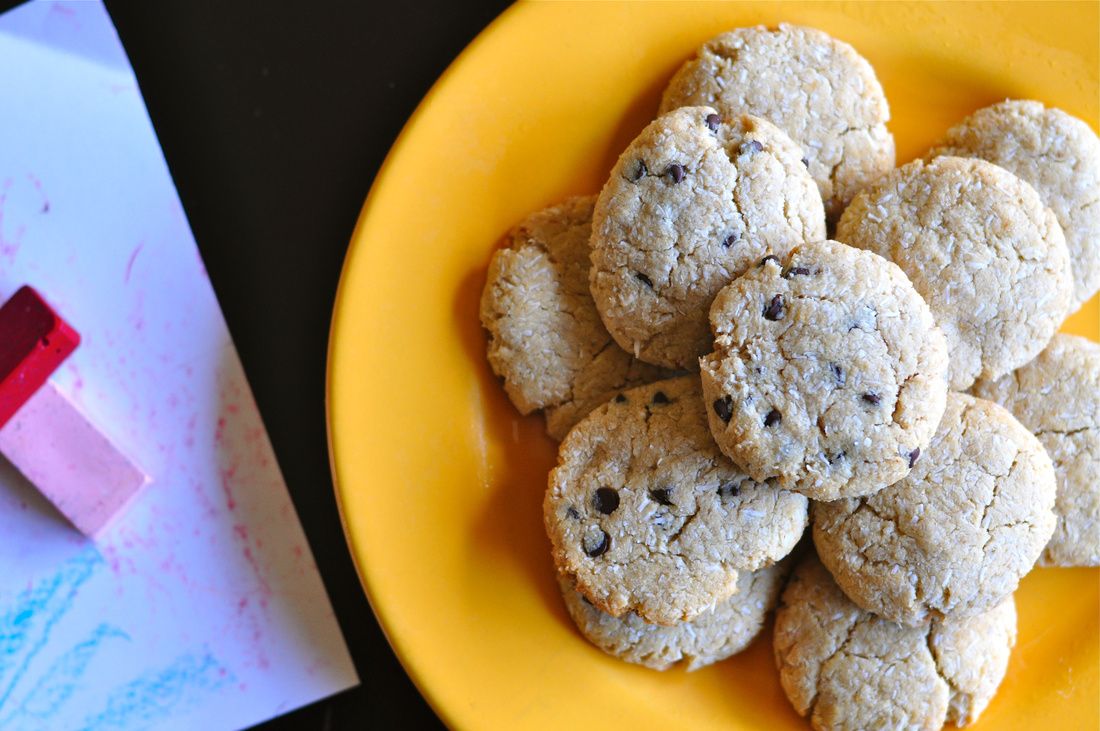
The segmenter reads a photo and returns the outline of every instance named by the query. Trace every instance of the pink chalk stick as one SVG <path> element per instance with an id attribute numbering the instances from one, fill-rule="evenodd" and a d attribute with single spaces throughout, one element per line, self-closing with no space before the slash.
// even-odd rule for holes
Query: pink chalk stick
<path id="1" fill-rule="evenodd" d="M 35 392 L 0 430 L 0 450 L 57 508 L 83 534 L 93 538 L 136 497 L 149 480 L 146 474 L 120 451 L 111 440 L 95 427 L 79 409 L 48 381 Z"/>

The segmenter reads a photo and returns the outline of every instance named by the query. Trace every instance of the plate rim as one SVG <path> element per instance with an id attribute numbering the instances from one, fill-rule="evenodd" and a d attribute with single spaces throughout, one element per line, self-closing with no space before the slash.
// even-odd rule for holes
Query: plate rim
<path id="1" fill-rule="evenodd" d="M 392 142 L 370 185 L 348 241 L 335 292 L 326 347 L 325 386 L 325 421 L 329 468 L 341 527 L 358 579 L 374 618 L 401 667 L 423 699 L 444 725 L 454 729 L 457 720 L 433 693 L 416 666 L 407 657 L 408 653 L 402 650 L 404 644 L 391 631 L 384 612 L 373 588 L 369 572 L 360 560 L 360 549 L 349 524 L 348 510 L 345 506 L 339 468 L 333 416 L 335 351 L 347 283 L 356 251 L 365 247 L 364 237 L 368 218 L 376 202 L 378 192 L 419 121 L 446 82 L 483 42 L 485 38 L 509 20 L 524 3 L 518 2 L 508 6 L 479 31 L 447 65 L 418 102 Z"/>

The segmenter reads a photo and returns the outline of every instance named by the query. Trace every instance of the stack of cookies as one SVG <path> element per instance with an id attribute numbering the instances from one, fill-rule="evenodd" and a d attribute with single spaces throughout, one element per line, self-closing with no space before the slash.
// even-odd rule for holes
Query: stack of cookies
<path id="1" fill-rule="evenodd" d="M 545 499 L 544 517 L 566 606 L 582 634 L 605 652 L 655 669 L 703 667 L 746 648 L 778 603 L 773 646 L 782 685 L 795 709 L 820 729 L 962 726 L 978 717 L 1000 685 L 1017 632 L 1012 592 L 1032 566 L 1100 566 L 1100 345 L 1054 332 L 1100 285 L 1100 139 L 1081 121 L 1036 102 L 1007 101 L 979 111 L 953 129 L 926 157 L 895 169 L 888 105 L 872 69 L 851 47 L 811 28 L 737 29 L 708 41 L 668 84 L 659 115 L 623 152 L 598 197 L 575 198 L 527 217 L 491 261 L 481 306 L 490 363 L 521 413 L 544 410 L 550 435 L 562 443 Z M 795 549 L 809 531 L 814 548 Z"/>

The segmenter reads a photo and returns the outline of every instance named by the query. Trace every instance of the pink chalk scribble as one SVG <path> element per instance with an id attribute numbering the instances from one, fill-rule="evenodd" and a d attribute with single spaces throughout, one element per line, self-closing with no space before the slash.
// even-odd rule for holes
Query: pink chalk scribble
<path id="1" fill-rule="evenodd" d="M 28 173 L 27 177 L 41 197 L 42 199 L 42 205 L 39 213 L 46 214 L 50 212 L 51 207 L 49 198 L 45 191 L 42 183 L 40 179 L 32 173 Z"/>
<path id="2" fill-rule="evenodd" d="M 236 473 L 236 465 L 220 470 L 221 484 L 223 492 L 225 496 L 225 507 L 231 512 L 235 510 L 237 505 L 233 492 L 232 483 Z"/>
<path id="3" fill-rule="evenodd" d="M 249 532 L 247 526 L 242 523 L 236 523 L 233 527 L 234 535 L 243 546 L 242 554 L 248 563 L 259 583 L 260 599 L 261 606 L 266 609 L 268 601 L 273 595 L 272 589 L 263 574 L 262 569 L 251 549 Z M 257 548 L 261 547 L 257 543 Z"/>
<path id="4" fill-rule="evenodd" d="M 5 236 L 4 231 L 5 206 L 7 199 L 7 192 L 10 188 L 12 182 L 10 178 L 5 180 L 0 193 L 0 257 L 7 259 L 9 263 L 14 264 L 16 256 L 18 255 L 21 245 L 22 236 L 25 231 L 25 227 L 21 226 L 17 229 L 14 237 L 10 240 Z"/>
<path id="5" fill-rule="evenodd" d="M 130 280 L 135 262 L 138 256 L 144 248 L 144 242 L 137 245 L 133 250 L 128 260 L 125 270 L 124 279 L 124 283 L 128 284 Z"/>

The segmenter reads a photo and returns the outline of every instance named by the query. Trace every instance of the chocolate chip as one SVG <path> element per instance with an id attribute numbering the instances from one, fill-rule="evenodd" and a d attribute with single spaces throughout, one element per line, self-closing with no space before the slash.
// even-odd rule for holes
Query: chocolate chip
<path id="1" fill-rule="evenodd" d="M 763 144 L 756 140 L 750 140 L 743 143 L 740 147 L 740 154 L 753 154 L 761 151 L 764 149 Z"/>
<path id="2" fill-rule="evenodd" d="M 920 457 L 921 451 L 919 446 L 908 453 L 908 465 L 911 469 Z"/>
<path id="3" fill-rule="evenodd" d="M 718 491 L 719 496 L 725 498 L 738 496 L 740 491 L 740 483 L 736 484 L 731 482 L 729 483 L 724 483 L 719 486 Z"/>
<path id="4" fill-rule="evenodd" d="M 616 403 L 626 403 L 627 399 L 624 394 L 620 393 L 614 399 Z"/>
<path id="5" fill-rule="evenodd" d="M 609 550 L 611 540 L 609 534 L 601 529 L 601 535 L 599 541 L 594 545 L 589 541 L 587 537 L 582 541 L 582 547 L 587 556 L 594 558 L 598 557 L 604 554 Z"/>
<path id="6" fill-rule="evenodd" d="M 765 427 L 771 427 L 782 422 L 782 415 L 778 410 L 772 409 L 765 417 L 763 422 Z"/>
<path id="7" fill-rule="evenodd" d="M 712 132 L 716 132 L 719 126 L 721 120 L 718 114 L 713 113 L 706 115 L 705 120 L 706 125 Z"/>
<path id="8" fill-rule="evenodd" d="M 638 271 L 635 275 L 638 280 L 642 282 L 646 285 L 651 288 L 653 287 L 653 283 L 651 279 L 645 274 Z"/>
<path id="9" fill-rule="evenodd" d="M 729 394 L 723 397 L 714 401 L 712 407 L 715 413 L 723 422 L 728 424 L 732 417 L 733 411 L 732 398 Z"/>
<path id="10" fill-rule="evenodd" d="M 804 157 L 800 159 L 804 166 L 809 167 L 809 162 L 808 158 Z"/>
<path id="11" fill-rule="evenodd" d="M 830 363 L 829 365 L 837 385 L 842 386 L 846 383 L 846 375 L 842 367 L 835 363 Z"/>
<path id="12" fill-rule="evenodd" d="M 784 314 L 784 310 L 785 300 L 782 294 L 776 294 L 771 300 L 769 304 L 763 309 L 763 316 L 768 320 L 773 321 L 777 321 L 783 318 Z"/>
<path id="13" fill-rule="evenodd" d="M 807 275 L 811 274 L 810 268 L 798 266 L 800 267 L 793 267 L 785 271 L 782 275 L 783 279 L 788 279 L 793 276 Z"/>
<path id="14" fill-rule="evenodd" d="M 677 163 L 672 163 L 666 170 L 666 174 L 670 176 L 674 184 L 681 183 L 685 176 L 685 170 L 683 166 Z"/>
<path id="15" fill-rule="evenodd" d="M 638 160 L 635 165 L 633 170 L 630 174 L 629 178 L 631 182 L 637 182 L 648 174 L 648 170 L 644 161 Z"/>
<path id="16" fill-rule="evenodd" d="M 620 499 L 616 489 L 606 487 L 602 487 L 597 489 L 593 496 L 593 505 L 599 512 L 605 515 L 610 515 L 620 505 Z"/>
<path id="17" fill-rule="evenodd" d="M 726 248 L 730 248 L 739 238 L 738 234 L 729 234 L 722 242 L 722 246 Z"/>
<path id="18" fill-rule="evenodd" d="M 779 260 L 776 256 L 772 255 L 767 255 L 760 260 L 758 266 L 765 266 L 769 261 L 773 261 L 779 264 Z"/>
<path id="19" fill-rule="evenodd" d="M 654 404 L 666 404 L 670 403 L 670 401 L 666 394 L 662 391 L 658 391 L 653 395 L 652 402 Z"/>
<path id="20" fill-rule="evenodd" d="M 567 508 L 567 516 L 575 520 L 581 518 L 580 513 L 573 507 L 571 506 Z"/>
<path id="21" fill-rule="evenodd" d="M 665 506 L 672 506 L 673 504 L 671 500 L 671 489 L 667 488 L 657 488 L 649 491 L 649 496 L 656 502 Z"/>
<path id="22" fill-rule="evenodd" d="M 870 392 L 864 393 L 861 397 L 863 401 L 869 404 L 874 405 L 878 405 L 881 401 L 881 397 L 875 393 Z"/>

